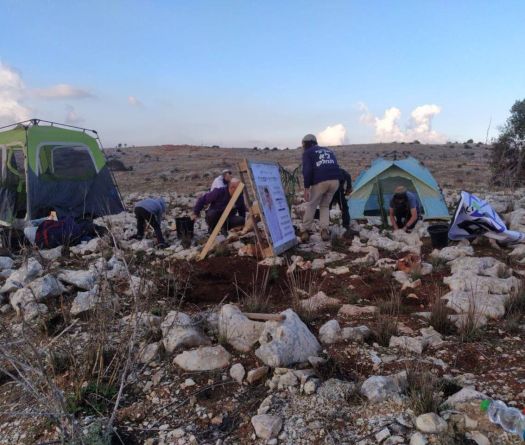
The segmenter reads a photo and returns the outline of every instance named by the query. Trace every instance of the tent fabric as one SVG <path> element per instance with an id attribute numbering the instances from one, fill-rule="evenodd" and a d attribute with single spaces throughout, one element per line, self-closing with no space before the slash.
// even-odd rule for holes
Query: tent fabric
<path id="1" fill-rule="evenodd" d="M 415 193 L 420 203 L 423 219 L 450 219 L 450 215 L 438 183 L 429 171 L 414 158 L 410 157 L 402 160 L 388 160 L 381 158 L 373 161 L 369 169 L 362 172 L 354 182 L 353 190 L 349 200 L 351 218 L 362 219 L 372 216 L 381 216 L 385 218 L 388 213 L 389 202 L 394 193 L 395 188 L 400 185 L 405 186 L 411 192 Z"/>
<path id="2" fill-rule="evenodd" d="M 0 210 L 0 222 L 5 225 L 12 223 L 14 218 L 32 219 L 46 207 L 55 207 L 61 215 L 79 218 L 100 216 L 119 213 L 124 209 L 117 186 L 107 165 L 105 156 L 100 147 L 97 139 L 89 135 L 85 130 L 64 128 L 54 125 L 34 125 L 20 126 L 0 133 L 0 151 L 2 155 L 2 179 L 0 189 L 2 196 L 8 196 Z M 14 162 L 15 153 L 18 160 Z"/>

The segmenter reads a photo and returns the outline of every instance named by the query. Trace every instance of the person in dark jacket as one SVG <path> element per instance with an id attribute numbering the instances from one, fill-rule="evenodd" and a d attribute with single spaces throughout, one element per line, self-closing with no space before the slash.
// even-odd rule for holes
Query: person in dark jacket
<path id="1" fill-rule="evenodd" d="M 316 137 L 311 134 L 307 134 L 302 141 L 303 150 L 302 162 L 306 207 L 300 236 L 302 242 L 308 241 L 309 235 L 317 206 L 319 206 L 320 212 L 320 218 L 321 236 L 324 241 L 330 240 L 329 223 L 329 207 L 333 197 L 339 187 L 339 182 L 341 175 L 339 166 L 334 152 L 330 149 L 318 146 Z"/>
<path id="2" fill-rule="evenodd" d="M 330 204 L 329 209 L 333 206 L 337 204 L 341 210 L 342 214 L 342 222 L 343 228 L 348 230 L 350 225 L 350 217 L 348 204 L 347 200 L 347 196 L 352 192 L 352 182 L 351 175 L 345 170 L 341 167 L 341 177 L 339 183 L 339 187 L 334 195 Z"/>
<path id="3" fill-rule="evenodd" d="M 240 183 L 239 179 L 232 178 L 227 187 L 217 188 L 199 197 L 194 207 L 192 218 L 194 220 L 198 218 L 202 210 L 207 206 L 205 219 L 209 229 L 210 234 L 217 224 L 220 218 L 227 206 L 233 194 Z M 235 227 L 243 226 L 245 222 L 245 218 L 246 210 L 242 193 L 238 199 L 234 207 L 228 216 L 222 230 L 229 230 Z"/>
<path id="4" fill-rule="evenodd" d="M 137 233 L 131 239 L 143 240 L 145 227 L 147 222 L 153 229 L 155 233 L 159 247 L 164 248 L 168 246 L 164 238 L 161 228 L 161 222 L 166 210 L 166 204 L 163 198 L 147 198 L 136 203 L 134 211 L 137 222 Z"/>

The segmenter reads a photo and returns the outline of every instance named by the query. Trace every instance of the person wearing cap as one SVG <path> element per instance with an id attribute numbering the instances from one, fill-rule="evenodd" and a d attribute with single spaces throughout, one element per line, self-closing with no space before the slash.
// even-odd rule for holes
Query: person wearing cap
<path id="1" fill-rule="evenodd" d="M 226 169 L 222 171 L 221 175 L 215 178 L 211 186 L 210 191 L 212 191 L 215 189 L 219 188 L 228 187 L 228 185 L 232 178 L 232 172 L 230 169 Z"/>
<path id="2" fill-rule="evenodd" d="M 319 205 L 321 237 L 324 241 L 330 240 L 329 223 L 329 207 L 332 200 L 339 187 L 341 176 L 341 171 L 334 153 L 331 149 L 318 146 L 316 137 L 312 134 L 307 134 L 302 141 L 303 150 L 302 161 L 303 176 L 304 182 L 306 207 L 302 225 L 300 237 L 302 242 L 308 241 L 311 228 L 316 210 Z"/>
<path id="3" fill-rule="evenodd" d="M 389 214 L 390 222 L 394 230 L 402 229 L 404 228 L 406 232 L 410 232 L 415 226 L 418 220 L 421 216 L 421 208 L 417 196 L 413 193 L 409 191 L 403 186 L 399 186 L 394 190 L 394 194 L 390 201 L 389 208 Z"/>
<path id="4" fill-rule="evenodd" d="M 160 226 L 162 218 L 166 211 L 166 204 L 163 198 L 147 198 L 136 203 L 134 210 L 137 222 L 137 234 L 131 237 L 131 239 L 143 240 L 144 235 L 145 226 L 147 222 L 154 230 L 158 243 L 159 247 L 164 248 L 168 246 L 165 240 Z"/>
<path id="5" fill-rule="evenodd" d="M 209 229 L 210 234 L 217 224 L 228 204 L 233 194 L 239 185 L 241 180 L 232 177 L 227 187 L 217 188 L 199 197 L 195 204 L 191 218 L 195 221 L 199 217 L 202 210 L 207 206 L 205 219 Z M 223 231 L 229 230 L 235 227 L 244 226 L 246 210 L 242 193 L 241 193 L 232 210 L 228 216 L 224 225 Z"/>

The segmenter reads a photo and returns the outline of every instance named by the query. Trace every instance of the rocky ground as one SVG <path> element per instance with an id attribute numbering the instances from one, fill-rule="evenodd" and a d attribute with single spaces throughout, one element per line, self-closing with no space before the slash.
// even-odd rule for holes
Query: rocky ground
<path id="1" fill-rule="evenodd" d="M 164 225 L 170 248 L 155 250 L 153 240 L 126 241 L 134 232 L 134 216 L 127 212 L 98 221 L 111 231 L 104 237 L 70 249 L 28 250 L 15 255 L 5 251 L 0 258 L 2 305 L 0 309 L 0 444 L 60 443 L 189 444 L 509 444 L 521 442 L 490 423 L 478 405 L 484 398 L 497 398 L 520 408 L 525 405 L 525 300 L 522 283 L 525 267 L 525 248 L 503 250 L 485 239 L 451 244 L 442 250 L 432 250 L 424 222 L 411 234 L 383 231 L 369 223 L 354 224 L 360 235 L 347 240 L 337 225 L 341 215 L 332 210 L 333 239 L 323 243 L 318 236 L 277 258 L 262 260 L 246 255 L 254 235 L 221 237 L 207 260 L 194 261 L 206 239 L 206 227 L 198 221 L 193 244 L 183 246 L 173 230 L 174 217 L 189 212 L 195 197 L 165 190 L 170 209 Z M 522 191 L 484 195 L 516 230 L 525 231 L 525 200 Z M 139 188 L 124 193 L 128 207 L 145 194 Z M 273 320 L 262 321 L 247 317 L 245 313 L 272 314 Z M 452 207 L 458 192 L 444 190 Z M 293 207 L 294 222 L 298 223 L 299 205 Z"/>

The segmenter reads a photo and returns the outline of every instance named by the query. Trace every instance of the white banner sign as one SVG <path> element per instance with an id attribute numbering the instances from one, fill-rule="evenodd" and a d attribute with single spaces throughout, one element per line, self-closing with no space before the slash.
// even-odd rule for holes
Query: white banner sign
<path id="1" fill-rule="evenodd" d="M 271 240 L 275 254 L 279 254 L 290 248 L 297 244 L 297 240 L 283 186 L 281 180 L 278 163 L 268 162 L 254 162 L 250 161 L 249 164 L 259 205 L 265 221 Z"/>

